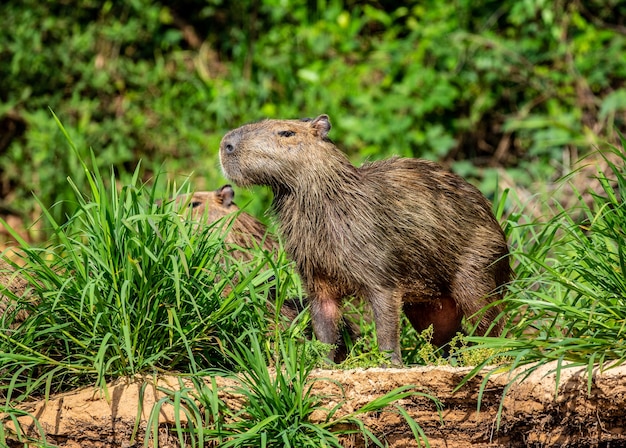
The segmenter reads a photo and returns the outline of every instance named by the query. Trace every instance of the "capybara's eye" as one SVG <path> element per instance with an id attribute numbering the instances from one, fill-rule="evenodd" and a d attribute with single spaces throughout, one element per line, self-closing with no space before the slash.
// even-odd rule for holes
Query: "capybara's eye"
<path id="1" fill-rule="evenodd" d="M 203 202 L 197 201 L 192 201 L 190 204 L 191 208 L 195 208 L 199 207 L 202 203 Z"/>
<path id="2" fill-rule="evenodd" d="M 279 131 L 278 134 L 279 136 L 284 137 L 290 137 L 296 134 L 295 131 L 287 130 L 283 131 Z"/>

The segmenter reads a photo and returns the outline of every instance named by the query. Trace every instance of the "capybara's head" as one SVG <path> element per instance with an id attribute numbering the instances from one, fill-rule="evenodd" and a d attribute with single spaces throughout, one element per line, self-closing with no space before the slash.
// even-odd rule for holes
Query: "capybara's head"
<path id="1" fill-rule="evenodd" d="M 321 161 L 336 157 L 338 152 L 327 137 L 331 124 L 327 115 L 321 115 L 314 119 L 288 120 L 266 120 L 242 126 L 227 133 L 223 138 L 220 145 L 220 161 L 225 175 L 236 184 L 242 186 L 257 185 L 282 186 L 296 183 L 317 166 Z"/>
<path id="2" fill-rule="evenodd" d="M 201 191 L 188 194 L 181 194 L 175 197 L 173 201 L 178 208 L 186 206 L 186 210 L 182 210 L 183 214 L 198 221 L 204 218 L 208 224 L 216 221 L 239 210 L 237 206 L 234 202 L 234 191 L 231 185 L 224 185 L 216 190 L 210 191 Z M 163 201 L 159 199 L 154 202 L 159 206 Z"/>
<path id="3" fill-rule="evenodd" d="M 207 222 L 211 223 L 216 221 L 221 218 L 239 210 L 234 201 L 234 191 L 231 185 L 225 185 L 214 191 L 203 191 L 191 193 L 190 195 L 181 195 L 176 198 L 176 203 L 181 205 L 188 204 L 189 209 L 191 216 L 195 219 L 206 217 Z"/>

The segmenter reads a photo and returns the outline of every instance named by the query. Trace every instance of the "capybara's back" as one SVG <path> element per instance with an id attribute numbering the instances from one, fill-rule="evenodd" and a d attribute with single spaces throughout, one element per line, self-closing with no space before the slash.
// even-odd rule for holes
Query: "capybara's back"
<path id="1" fill-rule="evenodd" d="M 220 159 L 225 175 L 239 185 L 268 185 L 274 193 L 273 208 L 278 219 L 286 250 L 296 263 L 308 293 L 315 333 L 322 342 L 334 343 L 337 337 L 343 297 L 358 296 L 372 305 L 380 349 L 392 351 L 392 362 L 400 363 L 399 330 L 400 313 L 403 308 L 415 329 L 422 330 L 432 324 L 434 328 L 433 342 L 438 345 L 446 343 L 460 330 L 462 317 L 471 318 L 480 309 L 502 297 L 502 288 L 511 275 L 505 238 L 486 198 L 471 184 L 431 162 L 415 159 L 392 158 L 355 168 L 327 137 L 331 126 L 327 115 L 322 115 L 313 120 L 268 120 L 243 126 L 227 133 L 220 144 Z M 501 326 L 495 321 L 501 307 L 494 306 L 479 317 L 478 332 L 485 333 L 492 325 L 492 334 L 498 334 Z"/>

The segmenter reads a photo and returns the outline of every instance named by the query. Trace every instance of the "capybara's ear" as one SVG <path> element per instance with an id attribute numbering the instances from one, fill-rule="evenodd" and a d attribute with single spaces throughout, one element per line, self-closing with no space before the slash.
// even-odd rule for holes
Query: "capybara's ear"
<path id="1" fill-rule="evenodd" d="M 326 138 L 331 128 L 331 124 L 328 115 L 322 114 L 316 118 L 311 122 L 311 126 L 315 134 L 321 138 Z"/>
<path id="2" fill-rule="evenodd" d="M 230 207 L 233 203 L 233 199 L 235 194 L 233 189 L 231 185 L 227 184 L 222 187 L 216 191 L 217 198 L 220 203 L 226 207 Z"/>

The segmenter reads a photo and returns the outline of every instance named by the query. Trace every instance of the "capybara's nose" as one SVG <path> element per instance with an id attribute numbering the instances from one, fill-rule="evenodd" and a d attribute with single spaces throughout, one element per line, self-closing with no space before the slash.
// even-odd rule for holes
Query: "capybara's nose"
<path id="1" fill-rule="evenodd" d="M 230 154 L 234 153 L 238 145 L 240 138 L 239 134 L 235 132 L 231 132 L 226 134 L 223 139 L 221 144 L 222 150 L 225 154 Z"/>

